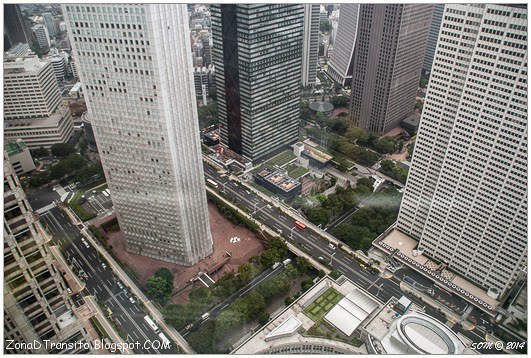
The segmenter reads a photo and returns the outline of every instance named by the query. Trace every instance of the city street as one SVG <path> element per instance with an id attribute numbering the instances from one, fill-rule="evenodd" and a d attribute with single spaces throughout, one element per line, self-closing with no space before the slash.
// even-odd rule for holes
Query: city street
<path id="1" fill-rule="evenodd" d="M 41 221 L 49 230 L 53 236 L 55 242 L 64 250 L 66 260 L 71 263 L 71 266 L 80 272 L 79 276 L 84 278 L 87 287 L 80 294 L 94 296 L 101 305 L 107 315 L 107 308 L 112 312 L 110 316 L 127 342 L 141 342 L 141 349 L 133 349 L 134 353 L 157 354 L 179 353 L 175 347 L 168 349 L 156 348 L 160 339 L 143 319 L 146 314 L 137 304 L 130 301 L 131 293 L 126 289 L 121 289 L 118 285 L 118 279 L 113 273 L 106 262 L 100 257 L 95 249 L 87 241 L 87 247 L 83 242 L 79 229 L 72 224 L 67 216 L 59 208 L 54 208 L 41 215 Z M 151 347 L 150 342 L 158 341 Z M 144 346 L 145 341 L 149 343 Z"/>
<path id="2" fill-rule="evenodd" d="M 317 258 L 321 258 L 330 266 L 343 274 L 350 279 L 366 289 L 381 300 L 385 302 L 393 296 L 399 298 L 405 294 L 400 290 L 401 275 L 384 278 L 361 267 L 359 263 L 348 254 L 341 250 L 333 249 L 329 246 L 328 242 L 310 230 L 301 231 L 295 227 L 294 220 L 261 198 L 244 187 L 229 180 L 215 169 L 204 163 L 204 170 L 206 178 L 213 180 L 219 184 L 219 191 L 229 197 L 239 206 L 246 209 L 251 213 L 255 212 L 254 217 L 261 222 L 280 233 L 291 242 L 299 245 L 309 254 Z M 472 331 L 463 330 L 459 323 L 452 324 L 452 329 L 463 334 L 474 342 L 485 342 L 485 332 L 476 326 Z M 406 295 L 413 302 L 424 309 L 426 313 L 441 321 L 446 322 L 445 316 L 432 307 L 410 295 Z M 457 304 L 467 304 L 455 295 L 451 300 Z M 433 286 L 435 294 L 443 294 L 437 287 Z M 481 353 L 499 353 L 493 348 L 491 352 L 485 350 Z M 486 327 L 491 323 L 485 322 Z M 414 275 L 406 271 L 410 276 Z"/>

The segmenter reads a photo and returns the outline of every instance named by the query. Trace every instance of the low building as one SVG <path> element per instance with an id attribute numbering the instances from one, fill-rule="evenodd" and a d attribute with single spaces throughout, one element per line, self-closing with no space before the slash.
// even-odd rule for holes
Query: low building
<path id="1" fill-rule="evenodd" d="M 50 148 L 53 144 L 60 143 L 66 143 L 71 137 L 73 133 L 73 122 L 70 110 L 61 104 L 56 111 L 50 116 L 37 119 L 15 119 L 4 122 L 4 139 L 11 140 L 22 139 L 30 149 L 41 148 L 39 147 Z"/>
<path id="2" fill-rule="evenodd" d="M 420 122 L 420 114 L 416 113 L 412 113 L 412 114 L 405 118 L 401 123 L 402 128 L 404 128 L 408 133 L 408 134 L 412 136 L 415 135 L 418 130 Z"/>
<path id="3" fill-rule="evenodd" d="M 57 55 L 51 56 L 47 59 L 51 62 L 56 77 L 58 82 L 63 82 L 66 76 L 66 62 L 63 56 L 58 54 Z"/>
<path id="4" fill-rule="evenodd" d="M 364 343 L 357 347 L 352 344 L 353 338 L 361 336 L 359 327 L 373 317 L 383 303 L 355 283 L 342 275 L 337 281 L 325 276 L 309 290 L 275 317 L 239 346 L 231 353 L 238 354 L 367 354 L 368 352 Z M 339 335 L 345 337 L 341 341 L 316 335 L 310 330 L 316 323 L 312 314 L 316 309 L 319 315 L 324 314 L 325 319 L 341 332 Z M 338 303 L 328 303 L 331 300 Z"/>
<path id="5" fill-rule="evenodd" d="M 215 130 L 205 133 L 203 136 L 204 143 L 208 146 L 211 146 L 219 144 L 219 129 L 215 129 Z"/>
<path id="6" fill-rule="evenodd" d="M 293 198 L 301 193 L 301 183 L 285 174 L 275 170 L 268 168 L 264 168 L 256 173 L 254 176 L 255 181 L 260 185 L 264 186 L 268 190 L 285 198 Z"/>
<path id="7" fill-rule="evenodd" d="M 27 43 L 19 43 L 9 49 L 5 54 L 5 58 L 8 59 L 22 58 L 34 54 Z"/>
<path id="8" fill-rule="evenodd" d="M 19 139 L 15 141 L 9 142 L 5 144 L 5 149 L 8 155 L 9 160 L 15 172 L 18 176 L 32 171 L 36 169 L 34 162 L 29 149 L 23 141 Z"/>
<path id="9" fill-rule="evenodd" d="M 326 168 L 331 161 L 334 158 L 330 155 L 318 149 L 305 144 L 304 149 L 301 154 L 301 156 L 308 159 L 308 164 L 313 167 L 320 169 Z"/>
<path id="10" fill-rule="evenodd" d="M 82 86 L 81 82 L 78 82 L 74 84 L 74 86 L 70 89 L 69 94 L 69 96 L 73 97 L 78 99 L 82 97 Z"/>

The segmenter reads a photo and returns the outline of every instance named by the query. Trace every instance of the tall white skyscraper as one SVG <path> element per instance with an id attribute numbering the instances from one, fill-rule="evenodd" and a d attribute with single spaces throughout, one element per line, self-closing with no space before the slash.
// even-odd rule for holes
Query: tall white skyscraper
<path id="1" fill-rule="evenodd" d="M 319 46 L 320 11 L 320 4 L 304 4 L 304 23 L 303 44 L 302 67 L 302 85 L 306 87 L 315 84 L 316 80 Z"/>
<path id="2" fill-rule="evenodd" d="M 124 234 L 129 252 L 184 265 L 191 265 L 213 252 L 212 240 L 210 231 L 200 146 L 187 11 L 185 5 L 151 4 L 147 5 L 115 4 L 71 4 L 62 6 L 78 68 L 97 145 L 121 229 Z"/>
<path id="3" fill-rule="evenodd" d="M 50 37 L 47 29 L 44 25 L 40 24 L 38 24 L 34 26 L 33 25 L 32 29 L 34 37 L 38 45 L 41 49 L 49 49 L 50 45 Z"/>
<path id="4" fill-rule="evenodd" d="M 527 226 L 527 8 L 489 4 L 461 5 L 446 4 L 410 172 L 396 227 L 420 241 L 418 246 L 426 255 L 448 264 L 449 268 L 487 289 L 493 288 L 503 293 L 511 286 L 519 272 L 526 264 L 528 243 Z"/>

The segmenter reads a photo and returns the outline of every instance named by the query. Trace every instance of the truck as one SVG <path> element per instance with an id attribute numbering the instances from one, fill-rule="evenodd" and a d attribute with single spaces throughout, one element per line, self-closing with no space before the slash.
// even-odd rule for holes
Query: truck
<path id="1" fill-rule="evenodd" d="M 164 335 L 165 334 L 161 332 L 161 333 L 158 334 L 158 336 L 167 348 L 168 347 L 169 347 L 171 343 L 168 338 Z"/>
<path id="2" fill-rule="evenodd" d="M 210 313 L 208 312 L 206 313 L 204 313 L 201 317 L 201 318 L 203 321 L 208 319 L 210 317 Z"/>
<path id="3" fill-rule="evenodd" d="M 299 221 L 295 221 L 295 225 L 298 229 L 303 230 L 306 228 L 306 225 Z"/>
<path id="4" fill-rule="evenodd" d="M 219 187 L 218 183 L 211 179 L 206 178 L 208 179 L 206 179 L 207 184 L 216 189 Z"/>
<path id="5" fill-rule="evenodd" d="M 160 329 L 158 327 L 148 315 L 147 314 L 144 318 L 144 319 L 148 325 L 152 328 L 155 333 L 159 333 L 160 331 Z"/>

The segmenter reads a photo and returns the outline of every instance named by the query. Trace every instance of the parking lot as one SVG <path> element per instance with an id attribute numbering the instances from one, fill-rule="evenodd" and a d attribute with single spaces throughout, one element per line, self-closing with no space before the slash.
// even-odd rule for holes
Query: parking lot
<path id="1" fill-rule="evenodd" d="M 112 208 L 112 202 L 110 194 L 106 195 L 105 193 L 108 193 L 108 191 L 104 193 L 105 192 L 94 190 L 90 190 L 85 192 L 84 196 L 86 201 L 81 204 L 85 210 L 95 213 L 97 215 L 103 214 Z"/>

